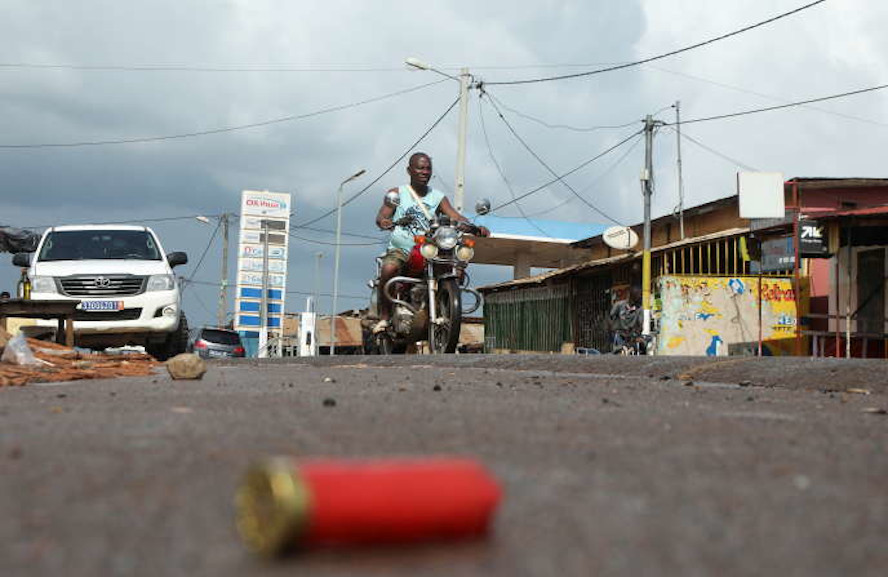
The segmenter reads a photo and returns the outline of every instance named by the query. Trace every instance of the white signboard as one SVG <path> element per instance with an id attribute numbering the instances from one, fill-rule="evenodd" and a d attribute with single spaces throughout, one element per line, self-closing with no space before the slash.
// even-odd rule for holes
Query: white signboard
<path id="1" fill-rule="evenodd" d="M 785 214 L 784 199 L 784 178 L 782 173 L 750 172 L 737 172 L 737 180 L 740 218 L 748 219 L 761 218 L 783 218 Z"/>
<path id="2" fill-rule="evenodd" d="M 238 249 L 238 279 L 234 328 L 260 338 L 260 348 L 267 337 L 267 331 L 279 331 L 283 324 L 286 292 L 289 220 L 292 210 L 290 194 L 264 191 L 243 191 L 241 203 L 240 234 Z M 267 307 L 267 325 L 263 328 L 261 307 L 264 287 Z M 268 235 L 268 255 L 265 259 L 266 231 Z"/>
<path id="3" fill-rule="evenodd" d="M 257 228 L 261 228 L 261 219 L 270 218 L 281 220 L 288 223 L 291 210 L 290 207 L 290 199 L 291 195 L 288 193 L 279 193 L 251 191 L 243 191 L 241 213 L 243 218 L 242 222 L 246 223 L 249 220 L 251 224 L 258 224 Z M 256 216 L 261 217 L 257 223 L 256 219 L 247 219 L 248 216 Z"/>

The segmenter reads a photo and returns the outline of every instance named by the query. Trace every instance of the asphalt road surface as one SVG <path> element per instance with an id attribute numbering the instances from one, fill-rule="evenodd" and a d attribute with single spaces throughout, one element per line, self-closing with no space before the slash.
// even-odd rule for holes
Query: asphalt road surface
<path id="1" fill-rule="evenodd" d="M 884 360 L 708 359 L 464 355 L 444 357 L 338 357 L 304 361 L 215 363 L 201 381 L 173 381 L 163 372 L 153 377 L 71 382 L 0 389 L 0 572 L 4 575 L 309 575 L 313 576 L 394 575 L 577 575 L 888 575 L 888 414 L 888 364 Z M 233 525 L 233 494 L 246 467 L 258 457 L 275 454 L 344 457 L 466 455 L 482 460 L 501 482 L 506 493 L 488 539 L 470 543 L 438 543 L 409 548 L 328 549 L 305 552 L 276 563 L 253 558 L 239 541 Z"/>

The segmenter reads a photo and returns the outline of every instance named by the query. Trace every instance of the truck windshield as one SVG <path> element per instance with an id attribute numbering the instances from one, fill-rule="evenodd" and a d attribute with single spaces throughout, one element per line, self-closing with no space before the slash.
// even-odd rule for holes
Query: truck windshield
<path id="1" fill-rule="evenodd" d="M 86 230 L 82 231 L 54 231 L 49 233 L 42 246 L 37 259 L 41 261 L 84 260 L 101 259 L 154 260 L 161 260 L 161 254 L 152 235 L 146 231 L 138 230 Z"/>

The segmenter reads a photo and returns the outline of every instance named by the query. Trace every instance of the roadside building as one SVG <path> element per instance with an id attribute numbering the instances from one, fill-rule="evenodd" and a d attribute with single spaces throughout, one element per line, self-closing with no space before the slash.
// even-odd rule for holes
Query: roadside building
<path id="1" fill-rule="evenodd" d="M 736 194 L 684 211 L 685 238 L 680 238 L 678 219 L 672 214 L 652 221 L 652 285 L 658 354 L 726 355 L 731 354 L 805 354 L 834 355 L 844 345 L 852 355 L 885 356 L 885 241 L 883 231 L 888 215 L 880 211 L 888 204 L 888 179 L 793 178 L 784 183 L 786 214 L 782 220 L 740 219 Z M 606 245 L 601 234 L 573 243 L 589 256 L 584 262 L 537 275 L 480 288 L 485 297 L 485 346 L 489 352 L 531 351 L 556 352 L 590 349 L 609 352 L 611 339 L 606 320 L 612 303 L 625 298 L 630 286 L 641 283 L 641 252 L 614 249 Z M 640 236 L 642 224 L 632 227 Z"/>

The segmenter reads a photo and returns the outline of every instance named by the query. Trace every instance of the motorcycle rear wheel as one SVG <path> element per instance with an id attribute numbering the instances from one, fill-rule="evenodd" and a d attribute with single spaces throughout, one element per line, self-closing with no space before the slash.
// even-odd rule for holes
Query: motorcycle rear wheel
<path id="1" fill-rule="evenodd" d="M 432 354 L 454 353 L 457 347 L 460 334 L 462 310 L 461 303 L 461 291 L 456 279 L 451 278 L 440 281 L 435 295 L 437 316 L 443 320 L 442 324 L 429 323 L 429 349 Z"/>

